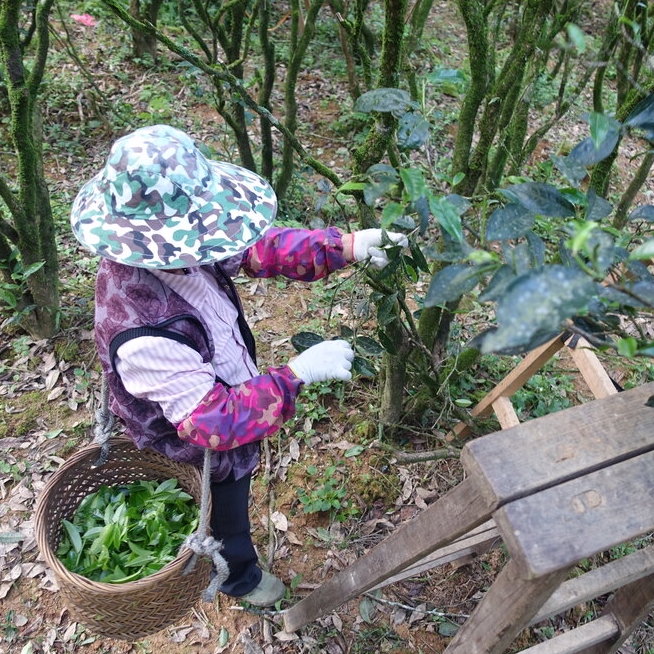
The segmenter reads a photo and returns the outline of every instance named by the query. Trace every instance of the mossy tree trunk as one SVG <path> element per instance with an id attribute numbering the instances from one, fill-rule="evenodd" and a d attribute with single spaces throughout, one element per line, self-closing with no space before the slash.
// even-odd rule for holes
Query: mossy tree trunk
<path id="1" fill-rule="evenodd" d="M 619 4 L 620 14 L 613 19 L 605 36 L 603 48 L 607 54 L 607 59 L 613 53 L 618 76 L 618 91 L 614 112 L 617 121 L 624 121 L 639 102 L 652 90 L 651 70 L 643 71 L 643 60 L 651 55 L 653 43 L 654 17 L 649 14 L 646 6 L 632 0 L 626 0 Z M 615 161 L 620 143 L 618 142 L 610 156 L 598 163 L 592 171 L 590 185 L 598 194 L 604 197 L 608 194 Z M 605 70 L 607 66 L 603 66 L 597 73 L 594 86 L 594 110 L 605 111 L 602 99 L 604 88 Z M 625 211 L 626 197 L 621 204 L 621 211 Z M 641 78 L 646 76 L 646 82 Z"/>
<path id="2" fill-rule="evenodd" d="M 405 63 L 404 67 L 411 95 L 414 100 L 419 101 L 420 97 L 420 93 L 417 82 L 416 70 L 420 68 L 421 57 L 414 56 L 420 51 L 425 26 L 435 0 L 417 0 L 410 11 L 409 24 L 409 28 L 404 51 Z"/>
<path id="3" fill-rule="evenodd" d="M 466 29 L 468 44 L 468 56 L 470 64 L 470 85 L 463 100 L 459 113 L 457 130 L 452 158 L 452 176 L 462 172 L 465 176 L 455 189 L 458 193 L 469 186 L 466 180 L 469 170 L 469 159 L 474 136 L 478 113 L 486 95 L 491 78 L 494 59 L 490 46 L 485 2 L 481 0 L 458 0 L 459 9 L 463 18 Z"/>
<path id="4" fill-rule="evenodd" d="M 274 44 L 269 40 L 270 14 L 270 3 L 262 0 L 259 4 L 259 42 L 263 56 L 263 73 L 259 72 L 259 94 L 257 99 L 258 105 L 271 112 L 270 100 L 274 86 L 276 65 Z M 269 120 L 260 117 L 261 141 L 261 174 L 272 183 L 273 175 L 273 149 L 272 128 Z"/>
<path id="5" fill-rule="evenodd" d="M 132 50 L 134 57 L 144 59 L 149 57 L 154 64 L 157 60 L 157 38 L 148 32 L 132 26 Z M 130 0 L 130 12 L 135 19 L 141 22 L 146 20 L 156 27 L 159 11 L 164 0 Z"/>
<path id="6" fill-rule="evenodd" d="M 13 280 L 23 287 L 17 310 L 25 310 L 22 323 L 31 334 L 39 338 L 51 337 L 56 330 L 59 312 L 58 263 L 51 206 L 43 169 L 41 123 L 37 98 L 48 54 L 48 17 L 54 0 L 40 0 L 34 6 L 35 35 L 33 39 L 34 56 L 30 58 L 31 69 L 26 67 L 21 39 L 22 0 L 4 0 L 0 5 L 0 59 L 11 111 L 9 130 L 16 158 L 15 178 L 11 181 L 5 174 L 0 175 L 0 196 L 10 217 L 6 220 L 4 211 L 0 212 L 0 256 L 7 258 L 17 251 L 20 258 L 13 258 L 4 264 Z M 25 278 L 22 271 L 35 267 L 42 262 L 40 269 Z"/>
<path id="7" fill-rule="evenodd" d="M 598 163 L 593 169 L 590 179 L 590 186 L 595 190 L 598 195 L 604 197 L 608 194 L 611 178 L 621 139 L 620 138 L 612 153 L 607 157 Z M 617 108 L 615 118 L 622 123 L 629 115 L 635 107 L 647 94 L 641 86 L 641 90 L 633 89 L 622 105 Z"/>
<path id="8" fill-rule="evenodd" d="M 297 127 L 297 108 L 296 87 L 301 64 L 304 58 L 308 46 L 314 34 L 317 15 L 325 0 L 312 0 L 305 18 L 303 28 L 300 35 L 300 11 L 299 0 L 291 0 L 291 18 L 292 24 L 290 44 L 290 54 L 285 79 L 284 95 L 285 101 L 285 126 L 290 133 L 295 134 Z M 294 148 L 289 140 L 285 139 L 283 149 L 281 170 L 275 185 L 275 189 L 279 198 L 283 199 L 287 191 L 292 178 L 294 167 Z"/>
<path id="9" fill-rule="evenodd" d="M 211 66 L 226 64 L 231 74 L 239 81 L 243 80 L 245 62 L 249 53 L 250 39 L 257 17 L 258 12 L 251 11 L 253 3 L 248 0 L 241 2 L 203 3 L 197 0 L 180 0 L 179 9 L 182 25 L 199 46 L 207 62 Z M 233 132 L 238 150 L 241 165 L 257 173 L 257 167 L 247 129 L 247 117 L 244 105 L 240 98 L 230 93 L 220 79 L 212 78 L 216 109 Z M 147 30 L 156 38 L 155 30 Z M 202 30 L 195 25 L 198 21 L 202 26 Z M 205 33 L 209 34 L 211 38 L 205 38 Z"/>
<path id="10" fill-rule="evenodd" d="M 482 189 L 485 184 L 490 155 L 501 124 L 507 125 L 519 96 L 527 65 L 540 41 L 539 37 L 552 10 L 552 0 L 527 0 L 522 8 L 522 14 L 514 44 L 499 74 L 486 95 L 484 109 L 478 124 L 478 140 L 466 162 L 456 162 L 464 167 L 453 172 L 465 172 L 466 176 L 457 188 L 458 193 L 470 195 Z M 473 68 L 477 63 L 471 60 Z"/>

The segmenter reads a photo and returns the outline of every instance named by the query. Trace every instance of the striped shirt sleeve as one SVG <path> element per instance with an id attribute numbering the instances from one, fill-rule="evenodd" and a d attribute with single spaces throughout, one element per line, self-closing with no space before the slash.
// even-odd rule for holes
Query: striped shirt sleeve
<path id="1" fill-rule="evenodd" d="M 127 391 L 134 396 L 159 403 L 167 419 L 175 425 L 181 439 L 196 445 L 217 450 L 226 450 L 263 439 L 274 433 L 295 414 L 295 400 L 302 384 L 288 366 L 269 368 L 267 374 L 259 375 L 229 388 L 215 381 L 212 365 L 203 363 L 199 354 L 189 347 L 166 338 L 145 336 L 131 340 L 120 346 L 117 353 L 117 370 Z"/>

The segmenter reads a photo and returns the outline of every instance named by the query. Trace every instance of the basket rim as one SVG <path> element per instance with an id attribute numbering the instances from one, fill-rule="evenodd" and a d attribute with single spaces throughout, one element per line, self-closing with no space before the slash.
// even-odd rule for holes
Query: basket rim
<path id="1" fill-rule="evenodd" d="M 128 594 L 140 589 L 157 584 L 174 575 L 179 576 L 195 553 L 183 543 L 176 557 L 156 572 L 136 580 L 123 583 L 112 583 L 95 581 L 69 570 L 59 559 L 50 545 L 47 535 L 45 512 L 50 496 L 51 489 L 69 469 L 91 454 L 99 451 L 101 446 L 95 442 L 82 447 L 61 465 L 49 478 L 38 497 L 34 512 L 34 535 L 45 563 L 52 569 L 59 584 L 62 579 L 71 584 L 97 592 L 102 591 L 113 594 Z M 112 436 L 109 440 L 110 444 L 132 446 L 136 451 L 140 451 L 129 438 L 122 436 Z M 178 465 L 188 466 L 199 474 L 198 469 L 190 464 L 173 462 Z M 148 450 L 148 454 L 160 455 L 164 461 L 165 456 L 155 451 Z"/>

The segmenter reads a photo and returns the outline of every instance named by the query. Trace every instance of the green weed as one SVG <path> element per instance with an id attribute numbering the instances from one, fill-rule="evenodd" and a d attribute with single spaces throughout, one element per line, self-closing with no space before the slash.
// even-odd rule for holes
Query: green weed
<path id="1" fill-rule="evenodd" d="M 347 492 L 344 486 L 344 481 L 336 465 L 327 466 L 322 474 L 315 465 L 311 465 L 306 468 L 306 472 L 310 479 L 311 489 L 298 488 L 298 497 L 305 513 L 316 513 L 329 512 L 332 519 L 342 523 L 352 516 L 357 514 L 358 510 L 346 496 Z"/>

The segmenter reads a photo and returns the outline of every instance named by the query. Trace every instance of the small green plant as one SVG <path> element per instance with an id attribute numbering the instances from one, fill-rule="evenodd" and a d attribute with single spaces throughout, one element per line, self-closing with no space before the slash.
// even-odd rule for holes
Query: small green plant
<path id="1" fill-rule="evenodd" d="M 16 638 L 18 631 L 17 627 L 15 626 L 14 619 L 15 612 L 13 610 L 9 610 L 5 615 L 0 625 L 3 635 L 3 640 L 10 644 Z"/>
<path id="2" fill-rule="evenodd" d="M 27 267 L 24 267 L 18 253 L 18 250 L 14 249 L 8 259 L 4 260 L 0 260 L 0 269 L 3 273 L 4 281 L 0 281 L 0 301 L 4 307 L 12 316 L 11 321 L 17 322 L 21 316 L 30 311 L 32 307 L 20 307 L 19 304 L 26 291 L 28 278 L 39 270 L 45 265 L 44 261 L 37 262 Z"/>
<path id="3" fill-rule="evenodd" d="M 573 404 L 571 397 L 576 389 L 570 376 L 553 371 L 538 373 L 531 377 L 524 387 L 515 393 L 512 399 L 516 411 L 521 419 L 540 417 L 569 407 Z"/>
<path id="4" fill-rule="evenodd" d="M 329 409 L 326 403 L 328 399 L 334 395 L 335 391 L 333 385 L 327 382 L 320 382 L 308 386 L 303 389 L 301 401 L 297 405 L 297 411 L 295 417 L 285 427 L 289 434 L 301 441 L 307 441 L 317 434 L 314 424 L 329 417 Z"/>
<path id="5" fill-rule="evenodd" d="M 303 507 L 305 513 L 330 512 L 333 518 L 339 522 L 343 522 L 351 516 L 356 514 L 357 510 L 346 497 L 347 492 L 343 485 L 343 481 L 338 472 L 338 468 L 335 464 L 328 466 L 321 475 L 316 465 L 311 465 L 306 468 L 307 473 L 312 479 L 314 488 L 308 491 L 302 488 L 298 489 L 298 496 Z"/>
<path id="6" fill-rule="evenodd" d="M 142 481 L 119 487 L 103 486 L 83 499 L 71 521 L 63 520 L 62 539 L 56 554 L 68 569 L 93 580 L 111 583 L 123 583 L 144 577 L 157 571 L 175 558 L 182 543 L 197 528 L 198 508 L 192 501 L 192 496 L 178 487 L 176 478 L 162 482 Z"/>

